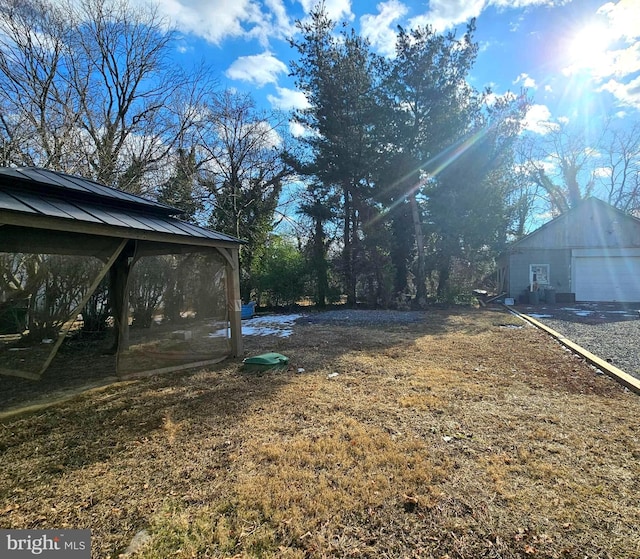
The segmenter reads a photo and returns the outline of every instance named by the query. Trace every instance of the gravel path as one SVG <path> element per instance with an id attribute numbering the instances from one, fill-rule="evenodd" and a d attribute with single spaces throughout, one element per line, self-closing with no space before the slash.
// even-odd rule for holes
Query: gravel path
<path id="1" fill-rule="evenodd" d="M 567 309 L 544 309 L 535 311 L 523 309 L 518 310 L 534 317 L 547 326 L 555 330 L 602 359 L 607 361 L 627 373 L 640 379 L 640 321 L 637 311 L 623 313 L 615 310 L 599 310 L 592 305 L 590 309 L 585 310 L 574 307 L 573 310 Z"/>

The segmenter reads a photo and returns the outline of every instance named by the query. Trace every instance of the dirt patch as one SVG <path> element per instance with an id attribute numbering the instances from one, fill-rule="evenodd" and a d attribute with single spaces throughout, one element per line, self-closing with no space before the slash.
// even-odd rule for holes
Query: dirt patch
<path id="1" fill-rule="evenodd" d="M 289 338 L 247 338 L 247 355 L 274 350 L 290 357 L 290 370 L 258 374 L 244 372 L 237 360 L 207 370 L 159 377 L 98 391 L 0 425 L 0 523 L 7 528 L 91 528 L 94 558 L 116 558 L 142 529 L 151 534 L 137 557 L 502 557 L 634 557 L 640 555 L 640 511 L 636 482 L 640 478 L 639 397 L 628 393 L 533 327 L 505 328 L 523 324 L 505 312 L 486 310 L 428 312 L 421 321 L 353 326 L 343 322 L 300 321 Z"/>

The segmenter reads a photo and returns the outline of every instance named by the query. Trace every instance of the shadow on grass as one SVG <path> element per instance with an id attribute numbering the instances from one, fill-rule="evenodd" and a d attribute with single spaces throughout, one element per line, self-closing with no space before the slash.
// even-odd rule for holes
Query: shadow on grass
<path id="1" fill-rule="evenodd" d="M 250 356 L 270 350 L 285 353 L 290 359 L 289 371 L 258 373 L 243 371 L 240 359 L 227 361 L 205 370 L 170 374 L 132 382 L 119 383 L 78 395 L 59 404 L 4 420 L 5 429 L 0 431 L 0 447 L 3 457 L 0 461 L 15 460 L 11 468 L 6 462 L 6 475 L 15 485 L 23 485 L 32 471 L 55 476 L 68 471 L 108 460 L 131 445 L 165 428 L 168 416 L 171 421 L 207 421 L 219 426 L 232 425 L 240 419 L 245 411 L 271 397 L 301 368 L 309 375 L 326 368 L 345 354 L 355 352 L 383 352 L 395 349 L 402 351 L 414 345 L 417 339 L 424 336 L 440 336 L 452 330 L 474 336 L 486 330 L 486 326 L 469 319 L 469 313 L 483 312 L 495 327 L 509 318 L 509 314 L 498 310 L 452 309 L 406 315 L 410 320 L 403 322 L 397 314 L 385 322 L 385 314 L 376 311 L 376 315 L 359 315 L 356 328 L 351 322 L 334 317 L 324 320 L 319 313 L 299 320 L 294 335 L 288 338 L 254 337 L 245 340 L 245 353 Z M 0 379 L 3 387 L 12 383 L 13 402 L 33 400 L 33 381 L 9 377 Z M 66 385 L 64 376 L 49 379 L 40 389 L 41 395 L 47 387 L 72 389 L 78 381 L 78 374 L 70 374 Z"/>

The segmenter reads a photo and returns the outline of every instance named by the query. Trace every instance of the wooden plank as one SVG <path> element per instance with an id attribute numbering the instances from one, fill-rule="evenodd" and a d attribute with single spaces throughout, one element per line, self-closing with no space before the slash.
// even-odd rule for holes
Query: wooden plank
<path id="1" fill-rule="evenodd" d="M 10 376 L 15 377 L 24 378 L 30 380 L 40 380 L 41 375 L 34 373 L 12 369 L 0 368 L 0 375 Z"/>
<path id="2" fill-rule="evenodd" d="M 640 380 L 598 357 L 584 348 L 573 342 L 563 335 L 538 321 L 532 317 L 518 312 L 513 309 L 509 308 L 509 311 L 519 316 L 525 320 L 554 337 L 563 345 L 583 357 L 590 363 L 618 382 L 634 392 L 640 395 Z"/>
<path id="3" fill-rule="evenodd" d="M 231 335 L 232 355 L 235 357 L 241 357 L 243 350 L 242 330 L 241 321 L 241 309 L 242 305 L 240 292 L 239 269 L 239 251 L 237 247 L 229 250 L 231 258 L 231 263 L 227 261 L 226 268 L 227 300 L 227 304 Z"/>
<path id="4" fill-rule="evenodd" d="M 196 368 L 203 367 L 219 363 L 225 360 L 228 356 L 224 356 L 219 358 L 172 366 L 150 370 L 123 374 L 118 373 L 118 378 L 125 380 L 131 380 L 150 377 L 159 374 L 163 374 L 181 371 Z"/>

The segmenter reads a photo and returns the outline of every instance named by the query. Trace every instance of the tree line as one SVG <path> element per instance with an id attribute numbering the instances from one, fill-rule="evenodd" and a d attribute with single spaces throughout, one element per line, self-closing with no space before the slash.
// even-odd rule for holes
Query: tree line
<path id="1" fill-rule="evenodd" d="M 380 306 L 424 305 L 430 300 L 456 300 L 490 273 L 494 257 L 512 239 L 525 233 L 532 212 L 542 202 L 555 212 L 565 211 L 599 182 L 615 205 L 629 211 L 638 209 L 638 141 L 611 126 L 607 135 L 610 173 L 588 173 L 588 153 L 575 147 L 566 127 L 554 126 L 542 141 L 523 141 L 523 122 L 531 101 L 525 91 L 498 96 L 488 90 L 476 91 L 468 82 L 478 52 L 473 21 L 462 35 L 437 33 L 430 27 L 398 31 L 395 57 L 383 58 L 354 30 L 331 21 L 320 4 L 299 27 L 291 46 L 296 55 L 289 67 L 299 89 L 305 93 L 310 106 L 291 115 L 259 110 L 250 95 L 218 88 L 215 75 L 205 65 L 185 70 L 170 62 L 176 34 L 152 6 L 135 7 L 125 0 L 62 2 L 47 0 L 1 0 L 0 5 L 0 164 L 39 166 L 84 176 L 123 190 L 155 198 L 183 210 L 183 218 L 247 240 L 241 254 L 241 290 L 244 301 L 257 297 L 262 303 L 285 304 L 307 295 L 320 306 L 345 296 L 349 305 L 361 301 Z M 282 213 L 278 207 L 282 194 L 296 186 L 297 209 Z M 305 132 L 295 139 L 285 131 L 292 117 Z M 291 234 L 277 233 L 281 221 L 296 222 Z"/>

